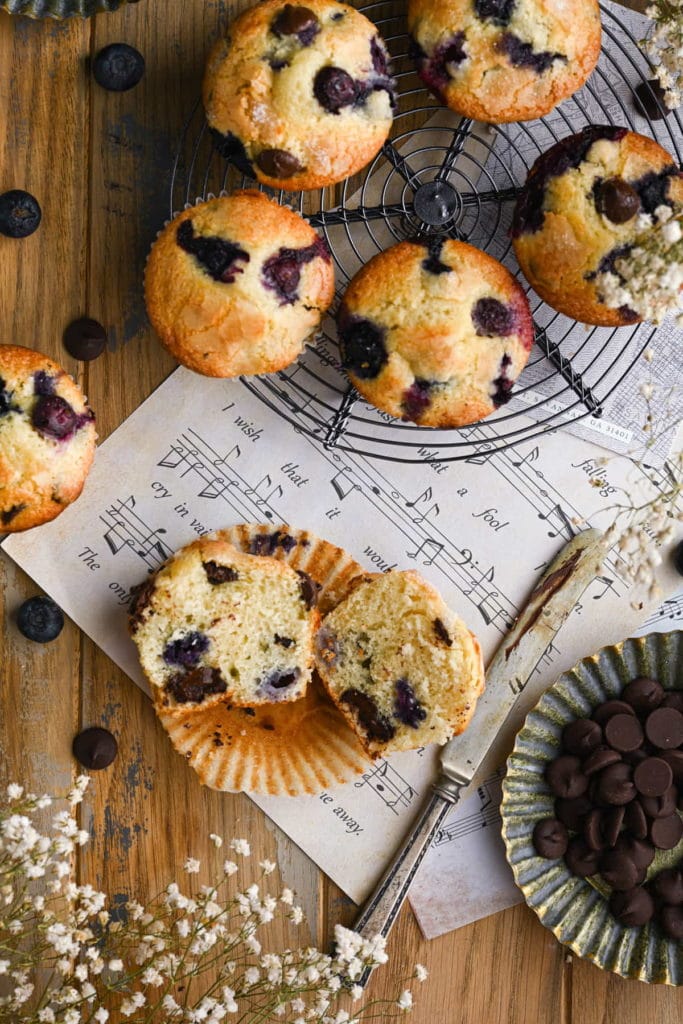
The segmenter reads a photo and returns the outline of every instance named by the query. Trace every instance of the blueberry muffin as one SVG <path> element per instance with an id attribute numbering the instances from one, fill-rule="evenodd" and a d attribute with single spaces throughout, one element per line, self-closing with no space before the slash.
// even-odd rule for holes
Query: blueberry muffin
<path id="1" fill-rule="evenodd" d="M 526 363 L 533 340 L 533 325 L 525 293 L 513 276 L 498 261 L 468 244 L 436 236 L 420 241 L 403 242 L 375 256 L 351 281 L 338 312 L 338 331 L 342 363 L 360 394 L 385 413 L 429 427 L 458 427 L 482 419 L 509 400 L 514 382 Z"/>
<path id="2" fill-rule="evenodd" d="M 186 209 L 167 225 L 154 244 L 146 267 L 145 292 L 149 318 L 163 343 L 181 364 L 204 375 L 222 377 L 273 372 L 288 366 L 299 355 L 330 304 L 334 294 L 334 271 L 326 244 L 300 215 L 255 190 L 245 190 Z"/>
<path id="3" fill-rule="evenodd" d="M 0 344 L 0 533 L 21 531 L 53 519 L 80 494 L 93 459 L 96 440 L 94 417 L 79 387 L 61 367 L 46 356 L 24 347 Z"/>
<path id="4" fill-rule="evenodd" d="M 540 297 L 556 310 L 585 323 L 615 327 L 639 321 L 638 314 L 626 307 L 611 309 L 603 304 L 594 280 L 599 273 L 615 271 L 615 262 L 629 252 L 643 226 L 643 215 L 651 215 L 659 206 L 679 206 L 683 199 L 683 176 L 670 155 L 653 140 L 616 126 L 591 126 L 560 141 L 535 161 L 516 206 L 513 224 L 514 247 L 522 271 Z"/>
<path id="5" fill-rule="evenodd" d="M 366 577 L 325 619 L 316 639 L 316 666 L 328 693 L 354 729 L 367 752 L 373 757 L 442 742 L 466 729 L 485 684 L 479 643 L 457 616 L 450 611 L 436 590 L 414 571 L 395 571 Z"/>
<path id="6" fill-rule="evenodd" d="M 490 124 L 540 118 L 580 88 L 591 73 L 599 57 L 601 41 L 600 13 L 597 0 L 408 0 L 408 25 L 418 72 L 429 89 L 445 104 L 458 113 Z"/>
<path id="7" fill-rule="evenodd" d="M 130 629 L 145 674 L 165 706 L 196 705 L 224 700 L 234 705 L 251 707 L 276 702 L 297 700 L 304 695 L 311 676 L 313 656 L 313 638 L 320 619 L 315 603 L 316 590 L 309 577 L 275 558 L 246 554 L 220 538 L 203 538 L 180 550 L 148 581 L 139 588 L 130 608 Z"/>
<path id="8" fill-rule="evenodd" d="M 305 6 L 266 0 L 242 13 L 230 26 L 227 38 L 220 40 L 210 55 L 203 86 L 204 105 L 217 147 L 243 171 L 271 187 L 297 191 L 322 187 L 344 180 L 371 161 L 386 140 L 392 124 L 395 96 L 386 49 L 374 25 L 358 11 L 335 0 L 307 0 Z"/>

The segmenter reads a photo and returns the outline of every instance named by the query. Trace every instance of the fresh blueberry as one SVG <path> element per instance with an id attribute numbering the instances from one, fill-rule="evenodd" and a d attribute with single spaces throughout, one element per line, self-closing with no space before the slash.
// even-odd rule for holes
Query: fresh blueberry
<path id="1" fill-rule="evenodd" d="M 13 393 L 8 390 L 5 380 L 0 377 L 0 416 L 5 415 L 12 411 L 16 411 L 15 407 L 12 404 Z"/>
<path id="2" fill-rule="evenodd" d="M 193 222 L 189 218 L 180 224 L 176 233 L 177 244 L 186 252 L 194 256 L 214 280 L 227 284 L 234 283 L 237 274 L 243 273 L 244 268 L 238 264 L 250 262 L 250 255 L 237 244 L 217 237 L 207 236 L 194 236 Z"/>
<path id="3" fill-rule="evenodd" d="M 493 387 L 492 400 L 495 407 L 498 408 L 507 403 L 510 399 L 514 382 L 507 377 L 507 369 L 513 361 L 507 353 L 503 355 L 500 366 L 500 376 L 493 381 Z"/>
<path id="4" fill-rule="evenodd" d="M 471 316 L 477 335 L 483 337 L 506 337 L 514 332 L 514 316 L 511 308 L 493 297 L 485 297 L 477 301 L 472 309 Z"/>
<path id="5" fill-rule="evenodd" d="M 94 59 L 93 68 L 93 75 L 98 84 L 109 91 L 123 92 L 131 89 L 139 83 L 143 76 L 145 69 L 145 60 L 141 53 L 133 47 L 124 43 L 112 43 L 100 50 Z"/>
<path id="6" fill-rule="evenodd" d="M 498 26 L 505 26 L 509 24 L 516 5 L 516 0 L 475 0 L 475 10 L 478 18 L 481 20 L 489 21 Z"/>
<path id="7" fill-rule="evenodd" d="M 227 685 L 218 669 L 204 666 L 195 668 L 188 673 L 179 673 L 173 676 L 166 684 L 165 689 L 174 699 L 178 703 L 199 703 L 209 695 L 224 693 L 227 689 Z"/>
<path id="8" fill-rule="evenodd" d="M 303 46 L 309 46 L 320 30 L 320 24 L 315 13 L 306 7 L 286 4 L 274 19 L 270 28 L 277 37 L 296 35 Z"/>
<path id="9" fill-rule="evenodd" d="M 265 287 L 276 292 L 279 297 L 280 305 L 294 304 L 299 299 L 298 290 L 302 266 L 317 258 L 322 258 L 329 262 L 329 252 L 323 240 L 319 238 L 310 246 L 298 249 L 282 248 L 273 256 L 264 262 L 262 273 L 262 280 Z"/>
<path id="10" fill-rule="evenodd" d="M 406 679 L 399 679 L 395 685 L 394 715 L 404 724 L 416 729 L 422 721 L 426 720 L 427 714 L 425 710 L 417 699 L 413 688 Z"/>
<path id="11" fill-rule="evenodd" d="M 29 599 L 20 606 L 17 617 L 17 626 L 22 635 L 28 639 L 40 643 L 46 643 L 55 639 L 62 631 L 64 624 L 64 617 L 62 612 L 55 602 L 45 596 L 38 596 Z"/>
<path id="12" fill-rule="evenodd" d="M 505 55 L 514 67 L 530 68 L 540 75 L 550 68 L 555 61 L 567 62 L 567 56 L 558 52 L 542 51 L 535 51 L 530 43 L 525 42 L 512 33 L 504 33 L 496 48 Z"/>
<path id="13" fill-rule="evenodd" d="M 468 55 L 464 47 L 465 39 L 465 32 L 459 31 L 450 40 L 439 45 L 433 52 L 431 57 L 413 40 L 411 46 L 411 53 L 417 64 L 418 73 L 427 86 L 440 99 L 443 90 L 453 76 L 453 70 L 466 59 Z"/>
<path id="14" fill-rule="evenodd" d="M 276 699 L 280 699 L 284 695 L 284 691 L 290 688 L 296 684 L 300 677 L 300 667 L 296 666 L 290 669 L 278 670 L 272 671 L 259 682 L 259 689 L 264 693 L 270 695 Z"/>
<path id="15" fill-rule="evenodd" d="M 517 237 L 524 233 L 534 233 L 542 228 L 545 216 L 543 205 L 547 184 L 554 177 L 560 176 L 568 170 L 579 166 L 594 143 L 599 140 L 620 141 L 628 130 L 617 126 L 607 126 L 591 125 L 581 131 L 558 142 L 536 160 L 528 176 L 525 188 L 515 207 L 512 229 L 513 236 Z"/>
<path id="16" fill-rule="evenodd" d="M 234 582 L 239 580 L 239 572 L 230 566 L 221 565 L 213 561 L 203 562 L 203 567 L 210 585 L 219 585 L 228 582 Z"/>
<path id="17" fill-rule="evenodd" d="M 354 688 L 344 690 L 340 697 L 341 702 L 346 704 L 355 710 L 359 723 L 365 731 L 368 738 L 387 743 L 395 734 L 395 730 L 388 718 L 381 714 L 375 701 L 366 694 Z"/>
<path id="18" fill-rule="evenodd" d="M 111 765 L 117 756 L 118 750 L 118 742 L 111 732 L 101 727 L 90 727 L 77 735 L 73 740 L 72 749 L 74 756 L 82 766 L 90 770 L 101 770 Z"/>
<path id="19" fill-rule="evenodd" d="M 665 90 L 657 79 L 650 79 L 639 84 L 634 91 L 636 109 L 645 116 L 652 120 L 663 120 L 670 112 L 665 101 Z"/>
<path id="20" fill-rule="evenodd" d="M 418 423 L 422 415 L 431 404 L 433 389 L 438 386 L 438 382 L 416 378 L 411 386 L 403 392 L 401 405 L 403 410 L 403 418 Z"/>
<path id="21" fill-rule="evenodd" d="M 343 366 L 361 379 L 372 379 L 377 377 L 389 358 L 384 343 L 385 331 L 368 319 L 347 315 L 342 307 L 339 317 L 339 340 Z"/>
<path id="22" fill-rule="evenodd" d="M 230 132 L 224 134 L 211 127 L 210 132 L 214 146 L 221 156 L 228 160 L 239 170 L 247 176 L 254 177 L 253 165 L 247 154 L 245 147 L 239 138 Z"/>
<path id="23" fill-rule="evenodd" d="M 266 176 L 276 179 L 285 179 L 290 178 L 306 169 L 293 154 L 281 149 L 272 148 L 262 150 L 256 158 L 256 164 Z"/>
<path id="24" fill-rule="evenodd" d="M 193 668 L 198 664 L 202 656 L 208 649 L 210 642 L 209 638 L 203 633 L 197 631 L 193 631 L 180 638 L 166 644 L 162 654 L 163 659 L 168 665 L 186 668 Z"/>
<path id="25" fill-rule="evenodd" d="M 452 268 L 443 262 L 440 258 L 444 243 L 444 238 L 440 236 L 432 236 L 424 243 L 428 251 L 428 255 L 423 261 L 421 265 L 426 272 L 436 275 L 452 272 Z"/>
<path id="26" fill-rule="evenodd" d="M 82 317 L 70 323 L 65 330 L 63 336 L 63 343 L 66 350 L 73 358 L 83 361 L 90 361 L 101 355 L 107 344 L 107 333 L 102 324 L 92 318 Z"/>
<path id="27" fill-rule="evenodd" d="M 42 213 L 39 203 L 30 193 L 22 190 L 15 189 L 6 192 L 0 196 L 0 234 L 14 238 L 23 238 L 31 235 L 38 227 L 41 221 Z"/>
<path id="28" fill-rule="evenodd" d="M 53 395 L 55 390 L 55 377 L 43 370 L 34 373 L 34 394 L 42 396 Z"/>
<path id="29" fill-rule="evenodd" d="M 371 39 L 370 44 L 371 56 L 373 68 L 377 75 L 384 77 L 389 75 L 389 60 L 383 44 L 377 35 Z"/>
<path id="30" fill-rule="evenodd" d="M 670 165 L 658 172 L 649 172 L 639 179 L 630 184 L 638 195 L 643 209 L 648 214 L 653 214 L 657 208 L 664 205 L 671 206 L 672 201 L 668 194 L 671 178 L 681 177 L 681 173 L 674 165 Z"/>
<path id="31" fill-rule="evenodd" d="M 32 423 L 36 430 L 45 437 L 57 440 L 65 439 L 77 429 L 79 418 L 69 403 L 58 395 L 49 394 L 39 396 L 34 406 L 32 414 Z"/>
<path id="32" fill-rule="evenodd" d="M 358 95 L 358 88 L 354 79 L 345 70 L 332 66 L 327 66 L 320 69 L 314 78 L 313 91 L 316 99 L 324 109 L 333 114 L 338 114 L 343 107 L 354 105 Z"/>

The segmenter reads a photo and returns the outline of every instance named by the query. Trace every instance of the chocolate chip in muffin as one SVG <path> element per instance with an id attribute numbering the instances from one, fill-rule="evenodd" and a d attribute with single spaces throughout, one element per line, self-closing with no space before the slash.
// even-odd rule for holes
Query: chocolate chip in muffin
<path id="1" fill-rule="evenodd" d="M 200 703 L 208 696 L 223 693 L 227 690 L 227 685 L 219 670 L 205 666 L 200 666 L 187 673 L 179 673 L 173 676 L 166 684 L 165 691 L 172 696 L 177 703 Z"/>
<path id="2" fill-rule="evenodd" d="M 0 512 L 0 523 L 4 526 L 8 526 L 16 517 L 18 515 L 28 507 L 26 503 L 17 503 Z"/>
<path id="3" fill-rule="evenodd" d="M 194 257 L 214 280 L 227 284 L 234 283 L 237 274 L 243 273 L 244 267 L 239 265 L 250 262 L 250 255 L 237 244 L 221 238 L 208 236 L 195 236 L 192 220 L 188 219 L 179 224 L 176 234 L 177 243 L 183 250 Z"/>
<path id="4" fill-rule="evenodd" d="M 235 569 L 229 566 L 221 565 L 214 561 L 202 562 L 209 583 L 213 585 L 219 585 L 228 582 L 235 582 L 239 580 L 239 572 Z"/>
<path id="5" fill-rule="evenodd" d="M 292 638 L 280 636 L 277 632 L 274 636 L 274 643 L 286 649 L 288 649 L 292 646 L 297 642 Z"/>
<path id="6" fill-rule="evenodd" d="M 434 631 L 438 639 L 449 647 L 453 645 L 453 640 L 450 636 L 444 624 L 440 618 L 436 618 L 433 623 Z"/>
<path id="7" fill-rule="evenodd" d="M 301 673 L 299 667 L 297 666 L 290 668 L 273 670 L 264 678 L 260 681 L 259 686 L 260 690 L 266 693 L 270 693 L 277 697 L 282 695 L 282 692 L 298 682 Z"/>
<path id="8" fill-rule="evenodd" d="M 290 36 L 297 36 L 302 46 L 309 46 L 320 30 L 320 23 L 315 13 L 304 6 L 286 4 L 273 20 L 270 28 L 277 37 Z"/>
<path id="9" fill-rule="evenodd" d="M 376 378 L 388 360 L 388 356 L 384 343 L 385 331 L 368 319 L 352 316 L 348 317 L 340 310 L 340 323 L 339 340 L 343 366 L 362 379 Z"/>
<path id="10" fill-rule="evenodd" d="M 593 191 L 597 210 L 613 223 L 620 224 L 625 223 L 633 218 L 640 211 L 640 198 L 637 191 L 623 179 L 619 177 L 614 177 L 596 182 Z"/>
<path id="11" fill-rule="evenodd" d="M 134 633 L 142 622 L 145 610 L 149 607 L 155 588 L 156 580 L 152 578 L 134 588 L 131 592 L 132 596 L 128 611 L 131 631 Z"/>
<path id="12" fill-rule="evenodd" d="M 310 575 L 302 570 L 295 570 L 300 579 L 300 588 L 301 598 L 307 610 L 309 610 L 316 606 L 318 601 L 318 596 L 322 588 L 321 584 L 312 579 Z"/>
<path id="13" fill-rule="evenodd" d="M 379 710 L 374 700 L 361 691 L 353 688 L 343 692 L 340 697 L 341 702 L 350 706 L 356 713 L 359 723 L 365 731 L 368 738 L 387 743 L 395 734 L 395 730 L 391 723 Z"/>
<path id="14" fill-rule="evenodd" d="M 278 179 L 286 179 L 302 172 L 306 169 L 295 156 L 289 152 L 276 148 L 269 148 L 261 151 L 256 158 L 256 163 L 263 173 L 270 177 Z"/>

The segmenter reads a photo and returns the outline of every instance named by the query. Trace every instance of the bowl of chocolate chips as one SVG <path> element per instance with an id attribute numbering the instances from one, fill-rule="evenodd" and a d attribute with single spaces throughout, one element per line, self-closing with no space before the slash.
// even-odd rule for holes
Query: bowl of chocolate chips
<path id="1" fill-rule="evenodd" d="M 580 662 L 550 687 L 527 717 L 508 760 L 501 809 L 507 858 L 528 905 L 572 952 L 622 976 L 652 983 L 683 985 L 683 631 L 630 639 L 602 650 Z"/>

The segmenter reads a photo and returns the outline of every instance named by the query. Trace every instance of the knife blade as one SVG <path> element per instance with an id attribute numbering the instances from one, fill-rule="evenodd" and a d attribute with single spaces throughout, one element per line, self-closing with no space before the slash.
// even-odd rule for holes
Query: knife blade
<path id="1" fill-rule="evenodd" d="M 441 755 L 441 771 L 434 783 L 432 793 L 355 922 L 354 929 L 367 938 L 379 934 L 387 936 L 408 893 L 411 884 L 434 835 L 453 806 L 473 782 L 476 773 L 522 693 L 537 664 L 591 580 L 600 573 L 604 553 L 601 531 L 589 529 L 575 536 L 557 555 L 535 585 L 524 608 L 492 657 L 486 672 L 486 687 L 467 730 L 444 745 Z M 364 986 L 372 972 L 367 970 L 353 983 Z"/>

